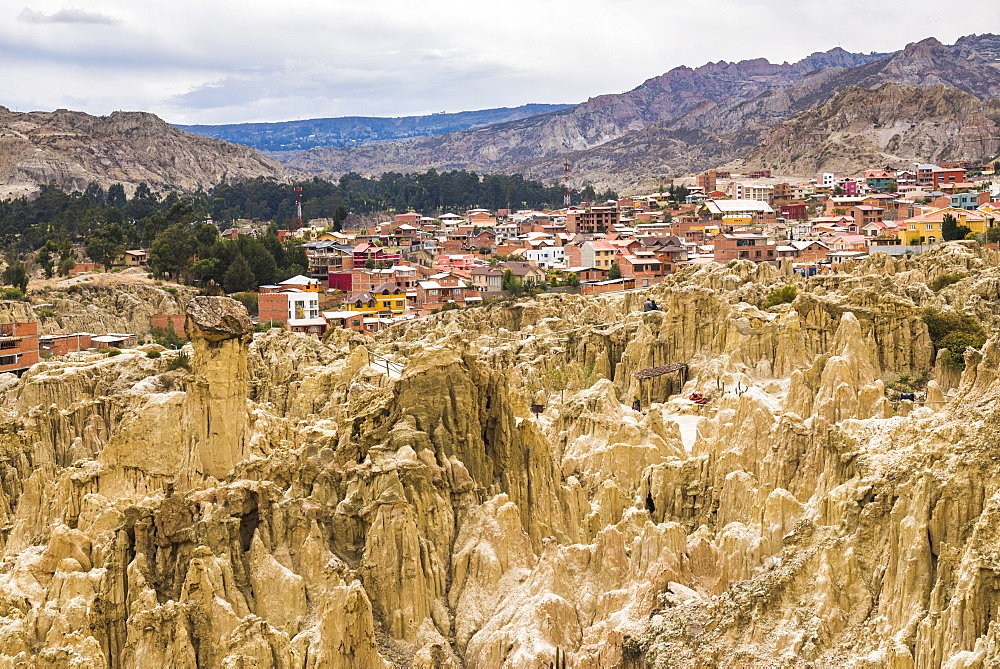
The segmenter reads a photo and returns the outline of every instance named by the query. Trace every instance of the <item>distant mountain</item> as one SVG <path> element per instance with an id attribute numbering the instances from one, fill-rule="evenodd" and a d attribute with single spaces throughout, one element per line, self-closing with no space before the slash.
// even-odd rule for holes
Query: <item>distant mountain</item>
<path id="1" fill-rule="evenodd" d="M 144 182 L 155 188 L 172 187 L 183 190 L 208 188 L 222 181 L 262 176 L 284 178 L 288 172 L 280 164 L 250 148 L 186 133 L 166 123 L 153 114 L 141 112 L 116 112 L 106 117 L 96 117 L 81 112 L 67 111 L 17 113 L 0 106 L 0 181 L 9 193 L 31 191 L 38 185 L 54 181 L 65 189 L 84 188 L 92 181 L 107 187 L 113 183 L 134 184 Z"/>
<path id="2" fill-rule="evenodd" d="M 366 143 L 426 137 L 527 118 L 571 107 L 564 104 L 529 104 L 514 108 L 503 108 L 394 118 L 372 117 L 351 117 L 321 118 L 283 122 L 216 125 L 177 125 L 181 130 L 205 136 L 250 146 L 259 150 L 271 152 L 308 149 L 321 146 L 347 147 Z"/>
<path id="3" fill-rule="evenodd" d="M 884 54 L 855 54 L 836 48 L 824 53 L 816 53 L 796 63 L 772 64 L 765 59 L 711 63 L 694 69 L 684 66 L 675 68 L 623 94 L 598 96 L 572 108 L 513 122 L 413 141 L 344 148 L 316 148 L 286 161 L 287 165 L 304 170 L 337 173 L 352 171 L 412 170 L 433 167 L 442 169 L 468 167 L 486 171 L 508 170 L 514 166 L 598 146 L 654 124 L 677 119 L 702 106 L 749 100 L 767 92 L 787 88 L 809 73 L 819 69 L 854 67 L 881 58 Z"/>
<path id="4" fill-rule="evenodd" d="M 551 181 L 560 178 L 563 161 L 571 162 L 574 181 L 622 189 L 647 180 L 724 165 L 812 170 L 821 169 L 855 170 L 865 167 L 870 156 L 931 159 L 988 157 L 995 144 L 990 138 L 960 142 L 938 129 L 946 126 L 966 138 L 989 133 L 990 123 L 980 123 L 978 114 L 990 121 L 993 107 L 988 101 L 1000 95 L 1000 35 L 975 35 L 961 38 L 950 47 L 930 37 L 893 54 L 851 54 L 840 49 L 814 54 L 797 63 L 776 65 L 762 59 L 730 63 L 712 63 L 696 68 L 678 67 L 626 93 L 596 97 L 576 107 L 520 121 L 414 141 L 345 148 L 316 148 L 285 161 L 292 168 L 334 175 L 352 170 L 364 173 L 459 168 L 522 173 L 529 177 Z M 899 112 L 914 128 L 888 135 L 873 123 L 866 131 L 845 120 L 866 94 L 856 91 L 834 103 L 848 89 L 879 91 L 888 85 L 883 94 L 905 106 Z M 805 147 L 818 145 L 804 136 L 823 114 L 845 115 L 830 127 L 850 127 L 852 133 L 880 131 L 867 149 L 828 140 L 815 155 L 806 155 Z M 937 86 L 943 91 L 923 96 L 907 89 L 929 90 Z M 946 119 L 947 108 L 967 116 Z M 932 106 L 921 111 L 919 101 Z M 841 109 L 823 108 L 828 102 Z"/>

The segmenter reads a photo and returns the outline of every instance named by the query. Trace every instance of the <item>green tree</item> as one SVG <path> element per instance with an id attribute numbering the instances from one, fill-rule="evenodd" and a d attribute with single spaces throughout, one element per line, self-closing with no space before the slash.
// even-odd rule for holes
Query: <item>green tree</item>
<path id="1" fill-rule="evenodd" d="M 347 208 L 342 204 L 336 207 L 333 217 L 334 223 L 334 231 L 341 231 L 343 223 L 349 215 Z"/>
<path id="2" fill-rule="evenodd" d="M 177 223 L 170 226 L 157 236 L 150 249 L 149 260 L 151 268 L 159 275 L 167 275 L 176 280 L 189 269 L 196 246 L 195 240 L 188 225 Z"/>
<path id="3" fill-rule="evenodd" d="M 898 184 L 894 181 L 890 181 L 887 185 L 886 192 L 890 194 L 894 194 L 898 192 Z"/>
<path id="4" fill-rule="evenodd" d="M 226 271 L 223 278 L 223 286 L 225 291 L 230 294 L 253 290 L 256 286 L 254 273 L 248 261 L 244 258 L 242 254 L 239 253 Z"/>
<path id="5" fill-rule="evenodd" d="M 86 252 L 92 261 L 101 265 L 107 270 L 112 266 L 116 258 L 125 252 L 125 232 L 120 224 L 114 223 L 102 226 L 88 236 L 86 243 Z"/>
<path id="6" fill-rule="evenodd" d="M 22 293 L 26 293 L 29 277 L 25 266 L 23 262 L 15 262 L 8 265 L 3 272 L 3 283 L 14 287 Z"/>
<path id="7" fill-rule="evenodd" d="M 609 269 L 608 278 L 610 280 L 617 280 L 622 278 L 621 270 L 617 263 L 613 263 Z"/>
<path id="8" fill-rule="evenodd" d="M 501 281 L 501 286 L 502 290 L 510 290 L 510 287 L 515 279 L 514 272 L 509 268 L 504 271 Z"/>
<path id="9" fill-rule="evenodd" d="M 971 232 L 970 227 L 958 225 L 957 219 L 951 213 L 943 215 L 941 229 L 942 239 L 946 241 L 964 239 Z"/>
<path id="10" fill-rule="evenodd" d="M 580 284 L 580 279 L 578 273 L 572 272 L 567 275 L 566 280 L 566 285 L 572 287 L 578 287 Z"/>
<path id="11" fill-rule="evenodd" d="M 987 229 L 986 234 L 986 238 L 987 242 L 992 243 L 1000 242 L 1000 226 L 995 226 Z"/>
<path id="12" fill-rule="evenodd" d="M 49 239 L 36 256 L 36 261 L 42 268 L 46 279 L 53 277 L 54 272 L 54 259 L 52 254 L 56 249 L 55 243 Z"/>
<path id="13" fill-rule="evenodd" d="M 376 269 L 376 261 L 373 259 L 369 258 L 369 259 L 365 261 L 364 267 L 369 270 L 373 270 Z"/>

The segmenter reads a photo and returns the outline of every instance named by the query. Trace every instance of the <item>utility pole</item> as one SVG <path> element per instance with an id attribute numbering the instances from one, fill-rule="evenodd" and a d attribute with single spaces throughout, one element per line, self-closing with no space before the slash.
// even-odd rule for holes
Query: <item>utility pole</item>
<path id="1" fill-rule="evenodd" d="M 568 208 L 571 204 L 571 197 L 569 185 L 570 169 L 570 162 L 563 162 L 564 170 L 564 206 Z"/>
<path id="2" fill-rule="evenodd" d="M 294 191 L 296 195 L 297 207 L 297 229 L 301 229 L 303 227 L 302 212 L 302 187 L 295 187 Z"/>

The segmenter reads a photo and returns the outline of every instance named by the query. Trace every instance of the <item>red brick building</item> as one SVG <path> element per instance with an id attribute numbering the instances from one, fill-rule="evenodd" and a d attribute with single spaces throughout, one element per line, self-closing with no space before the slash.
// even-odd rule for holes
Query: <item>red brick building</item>
<path id="1" fill-rule="evenodd" d="M 37 322 L 13 322 L 11 323 L 0 323 L 0 372 L 12 372 L 19 375 L 31 366 L 39 361 L 39 342 L 37 330 L 38 326 Z"/>
<path id="2" fill-rule="evenodd" d="M 714 261 L 724 263 L 734 260 L 751 260 L 757 262 L 773 261 L 777 259 L 776 244 L 765 235 L 753 233 L 735 233 L 733 234 L 722 234 L 714 237 Z"/>
<path id="3" fill-rule="evenodd" d="M 591 234 L 606 231 L 619 224 L 619 213 L 616 206 L 596 206 L 583 210 L 571 210 L 567 212 L 566 228 L 569 232 Z"/>
<path id="4" fill-rule="evenodd" d="M 152 329 L 157 330 L 165 330 L 172 329 L 176 335 L 182 338 L 186 338 L 185 328 L 186 316 L 183 314 L 155 314 L 150 316 L 150 324 Z"/>
<path id="5" fill-rule="evenodd" d="M 65 334 L 43 335 L 39 337 L 40 351 L 44 350 L 54 355 L 62 356 L 73 352 L 77 352 L 89 349 L 93 347 L 90 333 L 80 332 L 81 333 Z"/>

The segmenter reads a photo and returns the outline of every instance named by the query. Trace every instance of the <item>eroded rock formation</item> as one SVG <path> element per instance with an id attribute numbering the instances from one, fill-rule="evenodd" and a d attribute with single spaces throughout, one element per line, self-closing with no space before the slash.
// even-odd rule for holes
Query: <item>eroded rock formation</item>
<path id="1" fill-rule="evenodd" d="M 950 369 L 936 356 L 920 313 L 927 307 L 976 315 L 989 329 L 1000 323 L 998 256 L 971 243 L 954 243 L 915 259 L 874 258 L 839 274 L 802 280 L 785 268 L 745 263 L 688 270 L 652 290 L 663 311 L 641 313 L 642 293 L 592 298 L 558 295 L 431 316 L 371 338 L 340 331 L 324 342 L 279 330 L 253 335 L 241 306 L 223 298 L 196 298 L 189 304 L 190 345 L 152 360 L 141 351 L 39 364 L 20 379 L 0 382 L 0 522 L 0 664 L 18 666 L 139 667 L 538 667 L 563 658 L 573 667 L 731 666 L 986 667 L 997 661 L 1000 419 L 996 410 L 1000 337 L 966 353 L 964 372 Z M 888 385 L 933 369 L 926 406 L 895 402 Z M 641 368 L 687 361 L 688 375 L 636 380 Z M 769 291 L 790 281 L 800 289 L 794 303 L 760 309 Z M 943 272 L 967 277 L 935 293 L 926 285 Z M 680 397 L 681 388 L 712 396 L 701 409 Z"/>

